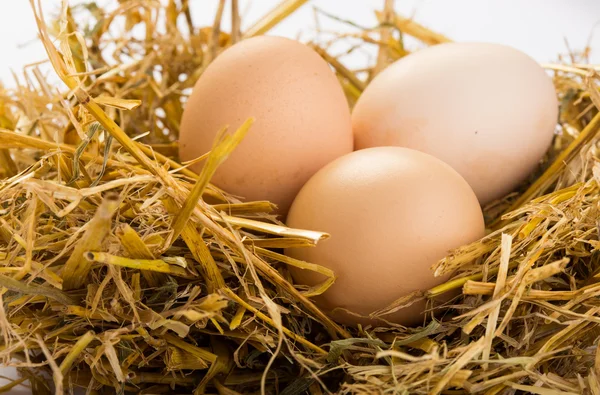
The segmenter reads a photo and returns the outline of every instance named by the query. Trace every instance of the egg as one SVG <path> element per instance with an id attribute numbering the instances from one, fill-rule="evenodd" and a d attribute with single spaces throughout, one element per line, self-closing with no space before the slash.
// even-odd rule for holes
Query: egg
<path id="1" fill-rule="evenodd" d="M 484 235 L 483 215 L 476 196 L 465 180 L 449 166 L 437 158 L 418 151 L 399 147 L 377 147 L 353 152 L 330 163 L 314 175 L 301 190 L 291 206 L 287 221 L 289 227 L 324 231 L 331 235 L 313 248 L 295 248 L 285 250 L 290 257 L 324 266 L 333 270 L 336 280 L 332 286 L 315 299 L 316 303 L 338 321 L 349 325 L 375 323 L 379 320 L 368 318 L 369 314 L 386 307 L 396 300 L 414 291 L 424 291 L 446 281 L 448 277 L 435 277 L 430 267 L 451 250 L 476 240 Z M 405 325 L 413 325 L 423 321 L 425 306 L 424 300 L 385 316 L 385 320 Z M 313 271 L 290 267 L 291 273 L 296 283 L 313 286 L 327 278 Z"/>
<path id="2" fill-rule="evenodd" d="M 353 110 L 352 121 L 356 149 L 380 146 L 400 146 L 415 149 L 433 155 L 449 164 L 463 176 L 471 186 L 482 204 L 501 198 L 514 189 L 536 169 L 552 141 L 558 114 L 558 103 L 552 81 L 540 65 L 524 53 L 505 45 L 480 43 L 449 43 L 434 46 L 415 52 L 393 63 L 373 80 L 359 98 Z"/>
<path id="3" fill-rule="evenodd" d="M 262 36 L 241 41 L 226 50 L 211 63 L 195 85 L 184 110 L 180 128 L 179 154 L 182 161 L 192 160 L 209 151 L 217 132 L 227 124 L 233 131 L 251 116 L 255 121 L 244 140 L 219 168 L 212 181 L 215 185 L 232 194 L 251 200 L 268 200 L 278 205 L 280 214 L 285 215 L 292 201 L 304 183 L 325 164 L 353 150 L 353 141 L 349 106 L 337 78 L 326 62 L 312 49 L 296 41 L 278 37 Z M 202 162 L 192 166 L 193 170 L 200 171 Z"/>

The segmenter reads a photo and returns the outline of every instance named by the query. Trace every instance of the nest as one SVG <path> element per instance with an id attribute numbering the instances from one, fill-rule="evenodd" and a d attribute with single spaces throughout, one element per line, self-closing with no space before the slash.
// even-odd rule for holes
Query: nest
<path id="1" fill-rule="evenodd" d="M 112 10 L 91 3 L 71 9 L 65 3 L 53 24 L 45 23 L 39 4 L 31 2 L 50 63 L 64 84 L 50 84 L 37 63 L 27 67 L 16 89 L 0 91 L 0 289 L 0 352 L 4 364 L 16 366 L 22 378 L 0 388 L 3 393 L 26 381 L 35 394 L 70 393 L 80 388 L 94 394 L 282 393 L 516 394 L 600 394 L 600 242 L 599 238 L 600 166 L 596 158 L 600 103 L 595 68 L 586 64 L 586 53 L 571 55 L 550 66 L 561 102 L 559 131 L 542 167 L 520 190 L 484 210 L 490 233 L 481 240 L 458 249 L 435 266 L 436 273 L 457 272 L 452 279 L 438 287 L 399 299 L 392 308 L 454 290 L 463 292 L 443 307 L 444 315 L 429 316 L 422 327 L 345 328 L 334 323 L 310 301 L 310 295 L 325 290 L 331 280 L 312 290 L 293 285 L 287 269 L 290 264 L 328 274 L 326 269 L 282 256 L 280 248 L 313 246 L 326 235 L 317 231 L 290 230 L 276 219 L 270 202 L 243 202 L 210 184 L 211 175 L 251 127 L 251 120 L 234 133 L 221 133 L 198 175 L 177 162 L 177 134 L 186 96 L 207 65 L 226 47 L 243 38 L 265 33 L 306 1 L 285 1 L 241 35 L 236 0 L 232 0 L 232 33 L 219 31 L 225 2 L 221 0 L 213 27 L 194 27 L 187 0 L 162 2 L 122 1 Z M 311 44 L 335 69 L 352 105 L 371 77 L 390 62 L 409 53 L 402 41 L 410 36 L 428 45 L 451 40 L 394 13 L 388 0 L 376 28 L 335 37 L 326 44 L 351 38 L 361 45 L 379 45 L 378 61 L 367 70 L 352 71 L 325 45 Z"/>

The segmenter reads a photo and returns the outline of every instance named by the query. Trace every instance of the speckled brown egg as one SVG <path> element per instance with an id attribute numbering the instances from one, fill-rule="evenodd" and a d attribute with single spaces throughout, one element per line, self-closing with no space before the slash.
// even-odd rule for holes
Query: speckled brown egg
<path id="1" fill-rule="evenodd" d="M 443 160 L 460 173 L 472 187 L 482 204 L 501 198 L 515 188 L 535 170 L 552 141 L 557 120 L 558 104 L 552 81 L 541 66 L 524 53 L 505 45 L 482 43 L 449 43 L 433 46 L 410 54 L 391 65 L 375 78 L 362 94 L 353 110 L 352 119 L 356 149 L 394 145 L 420 150 Z"/>
<path id="2" fill-rule="evenodd" d="M 449 166 L 438 159 L 418 151 L 399 147 L 379 147 L 353 152 L 332 162 L 315 174 L 301 190 L 291 206 L 287 221 L 289 227 L 325 231 L 331 236 L 313 248 L 288 249 L 285 253 L 294 258 L 322 265 L 333 270 L 337 278 L 334 284 L 314 300 L 335 319 L 346 324 L 377 323 L 377 320 L 367 318 L 371 313 L 384 308 L 396 300 L 414 291 L 425 291 L 445 281 L 448 277 L 434 277 L 431 267 L 451 250 L 476 240 L 484 235 L 484 220 L 478 200 L 467 182 Z M 419 302 L 383 317 L 389 321 L 405 325 L 414 325 L 423 321 L 425 302 Z M 314 285 L 326 279 L 323 275 L 290 266 L 294 278 L 299 284 Z"/>
<path id="3" fill-rule="evenodd" d="M 353 145 L 349 107 L 336 77 L 324 60 L 313 50 L 299 42 L 279 37 L 262 36 L 245 40 L 227 49 L 212 62 L 198 81 L 186 105 L 180 129 L 180 157 L 182 161 L 192 160 L 209 151 L 218 130 L 228 124 L 233 131 L 251 116 L 257 119 L 244 140 L 217 171 L 213 179 L 214 184 L 228 192 L 250 200 L 269 200 L 279 205 L 279 212 L 285 215 L 293 199 L 305 182 L 319 169 L 336 158 L 352 151 Z M 203 163 L 198 163 L 191 168 L 199 172 Z"/>

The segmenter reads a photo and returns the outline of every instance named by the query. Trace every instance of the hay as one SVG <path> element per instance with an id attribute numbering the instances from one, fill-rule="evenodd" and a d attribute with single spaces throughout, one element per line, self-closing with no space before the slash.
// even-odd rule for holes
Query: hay
<path id="1" fill-rule="evenodd" d="M 28 67 L 17 89 L 0 91 L 0 258 L 0 307 L 1 355 L 4 363 L 17 366 L 23 378 L 0 389 L 3 393 L 27 379 L 36 395 L 85 388 L 90 393 L 217 393 L 257 392 L 296 394 L 307 392 L 437 394 L 473 393 L 600 394 L 600 221 L 600 165 L 596 159 L 600 99 L 595 69 L 585 63 L 585 55 L 572 54 L 568 62 L 550 65 L 561 101 L 560 131 L 543 167 L 520 191 L 485 209 L 491 233 L 482 240 L 456 250 L 436 266 L 437 273 L 458 270 L 454 278 L 432 290 L 403 298 L 378 315 L 414 300 L 461 288 L 463 293 L 441 308 L 444 313 L 419 328 L 343 328 L 328 319 L 308 298 L 324 291 L 335 278 L 328 269 L 280 255 L 277 248 L 313 246 L 328 235 L 314 231 L 288 229 L 274 218 L 270 202 L 242 202 L 209 184 L 210 177 L 251 127 L 252 119 L 231 134 L 222 131 L 198 176 L 176 161 L 176 139 L 185 97 L 206 66 L 225 47 L 240 39 L 267 32 L 305 1 L 286 1 L 246 32 L 239 33 L 237 2 L 233 2 L 233 34 L 220 32 L 224 0 L 213 27 L 193 27 L 188 1 L 153 2 L 121 1 L 116 9 L 105 10 L 93 3 L 70 10 L 65 3 L 55 24 L 45 24 L 39 4 L 32 4 L 50 62 L 68 89 L 48 83 L 36 64 Z M 394 13 L 387 0 L 378 30 L 357 32 L 366 45 L 379 44 L 380 54 L 371 74 L 408 52 L 393 33 L 399 30 L 429 45 L 450 40 Z M 324 47 L 312 44 L 336 70 L 352 104 L 366 83 Z M 286 265 L 296 265 L 325 274 L 329 280 L 311 289 L 293 286 Z M 115 35 L 117 21 L 126 27 Z"/>

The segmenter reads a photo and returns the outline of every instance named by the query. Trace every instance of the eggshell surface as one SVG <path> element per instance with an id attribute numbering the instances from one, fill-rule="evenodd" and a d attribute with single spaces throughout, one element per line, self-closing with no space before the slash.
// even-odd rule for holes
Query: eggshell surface
<path id="1" fill-rule="evenodd" d="M 360 97 L 353 111 L 352 120 L 356 149 L 390 145 L 406 147 L 428 153 L 448 163 L 468 181 L 482 204 L 502 197 L 519 185 L 538 165 L 552 141 L 558 114 L 558 104 L 553 84 L 546 72 L 529 56 L 513 48 L 497 44 L 475 43 L 450 43 L 433 46 L 413 53 L 392 64 L 375 78 Z"/>
<path id="2" fill-rule="evenodd" d="M 432 156 L 413 150 L 397 147 L 380 147 L 357 151 L 339 158 L 316 173 L 300 191 L 289 212 L 287 223 L 289 227 L 324 231 L 330 234 L 330 238 L 322 241 L 314 248 L 287 249 L 286 253 L 291 257 L 325 266 L 333 270 L 336 276 L 335 283 L 321 295 L 315 298 L 315 302 L 340 322 L 349 324 L 377 322 L 364 317 L 387 306 L 399 298 L 417 290 L 426 290 L 445 281 L 448 277 L 434 277 L 431 266 L 453 249 L 476 240 L 484 235 L 484 220 L 477 198 L 465 180 L 449 166 Z M 387 320 L 405 325 L 412 325 L 422 322 L 426 302 L 420 302 L 383 317 Z M 292 275 L 299 284 L 314 285 L 324 280 L 325 276 L 311 271 L 290 267 Z M 345 309 L 364 318 L 359 318 L 337 308 Z"/>
<path id="3" fill-rule="evenodd" d="M 209 66 L 198 81 L 186 105 L 180 128 L 180 158 L 184 161 L 195 159 L 210 150 L 218 130 L 228 124 L 233 131 L 251 116 L 256 120 L 244 140 L 217 171 L 212 182 L 227 192 L 252 200 L 269 200 L 277 204 L 282 214 L 286 213 L 293 199 L 304 183 L 321 167 L 338 157 L 352 151 L 353 147 L 350 113 L 346 99 L 335 75 L 323 59 L 310 48 L 296 41 L 278 37 L 262 36 L 241 41 L 220 54 Z M 202 162 L 191 168 L 200 172 Z"/>

